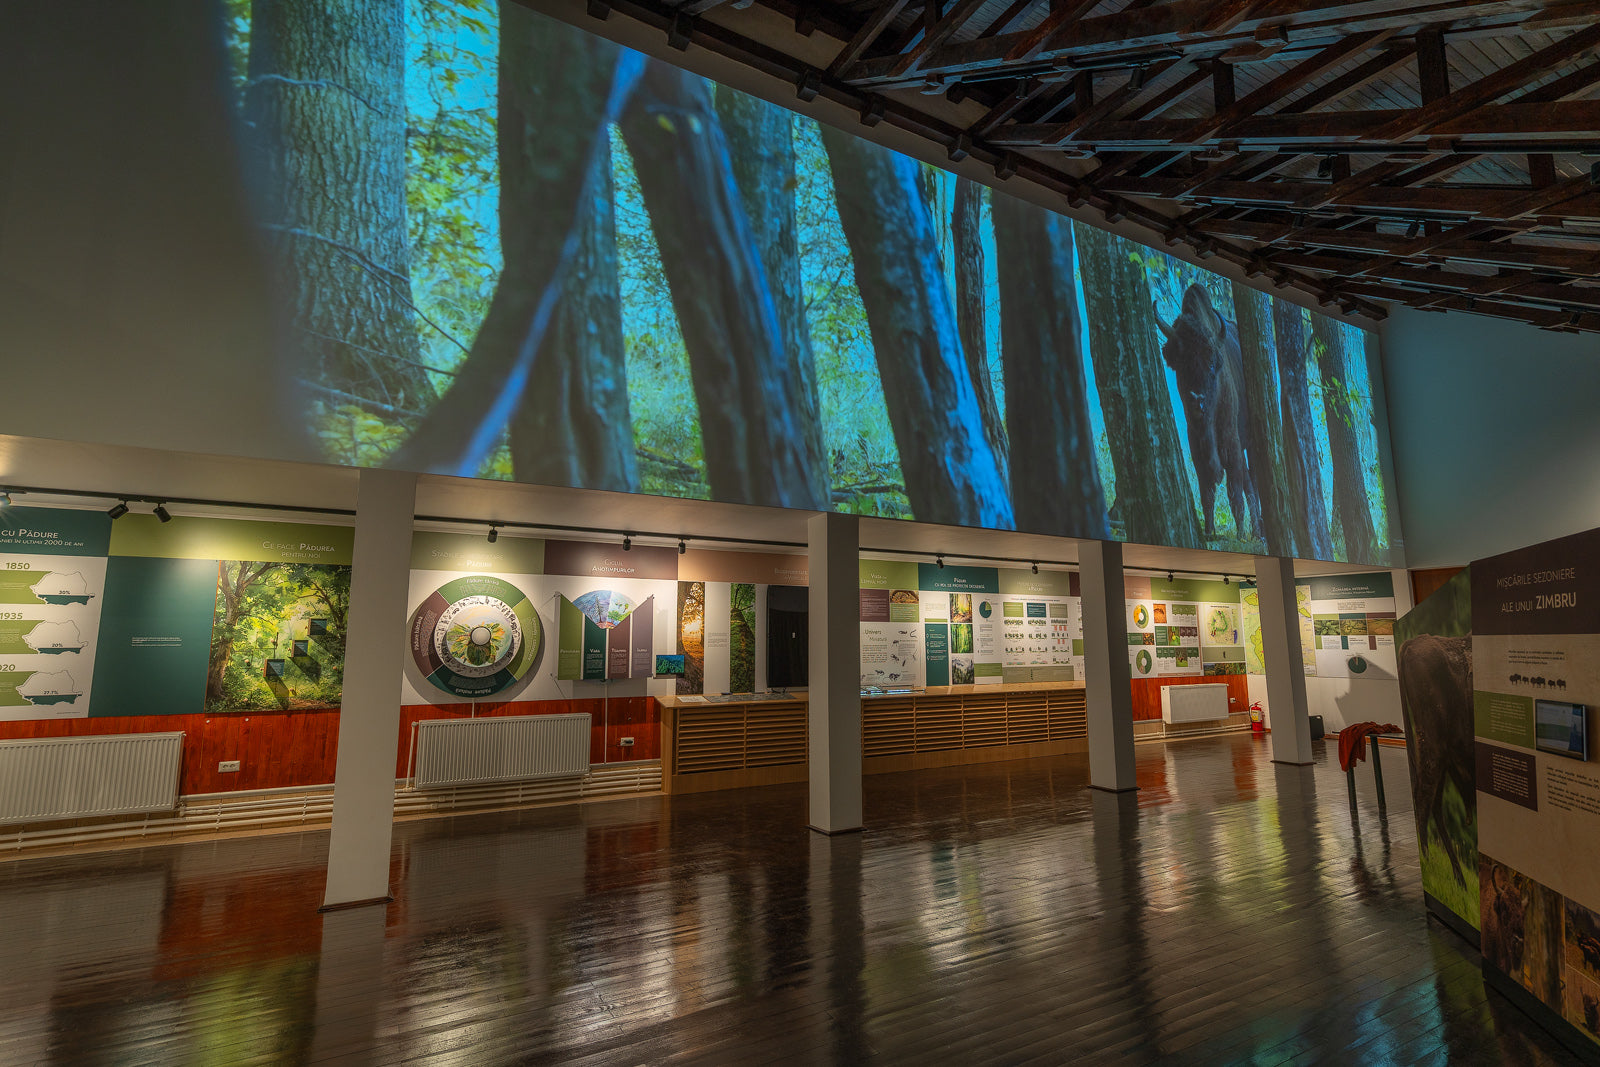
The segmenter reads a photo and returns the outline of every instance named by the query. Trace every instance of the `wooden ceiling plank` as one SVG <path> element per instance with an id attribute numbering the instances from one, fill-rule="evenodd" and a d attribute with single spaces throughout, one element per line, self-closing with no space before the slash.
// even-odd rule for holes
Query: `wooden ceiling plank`
<path id="1" fill-rule="evenodd" d="M 1393 45 L 1382 52 L 1337 78 L 1278 109 L 1275 114 L 1296 114 L 1311 111 L 1326 104 L 1333 103 L 1408 64 L 1412 53 L 1407 45 Z"/>
<path id="2" fill-rule="evenodd" d="M 998 18 L 979 34 L 979 39 L 985 39 L 1000 34 L 1011 32 L 1015 23 L 1036 6 L 1042 0 L 1013 0 L 1010 6 L 1005 9 Z"/>
<path id="3" fill-rule="evenodd" d="M 1600 45 L 1600 22 L 1596 22 L 1531 55 L 1398 118 L 1390 124 L 1374 132 L 1373 139 L 1384 142 L 1402 142 L 1423 133 L 1429 133 L 1452 120 L 1457 120 L 1524 86 L 1539 76 L 1583 56 Z"/>

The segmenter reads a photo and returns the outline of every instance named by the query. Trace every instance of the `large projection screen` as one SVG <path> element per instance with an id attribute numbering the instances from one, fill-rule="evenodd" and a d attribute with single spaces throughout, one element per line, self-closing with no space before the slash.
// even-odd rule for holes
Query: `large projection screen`
<path id="1" fill-rule="evenodd" d="M 99 22 L 62 13 L 25 15 L 38 59 L 11 75 L 36 82 L 4 103 L 23 138 L 0 196 L 0 336 L 30 386 L 48 380 L 34 353 L 135 395 L 167 374 L 174 396 L 205 395 L 186 415 L 125 402 L 110 420 L 78 392 L 46 389 L 15 432 L 290 458 L 1065 535 L 1383 565 L 1401 562 L 1376 336 L 636 52 L 513 3 L 449 0 L 233 1 L 197 25 L 198 4 L 101 5 Z"/>

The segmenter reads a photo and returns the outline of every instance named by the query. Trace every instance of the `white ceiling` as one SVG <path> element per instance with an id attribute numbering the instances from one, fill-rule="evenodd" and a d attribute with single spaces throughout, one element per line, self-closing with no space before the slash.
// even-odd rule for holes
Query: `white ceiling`
<path id="1" fill-rule="evenodd" d="M 227 457 L 0 435 L 0 485 L 36 487 L 99 494 L 103 499 L 41 493 L 16 497 L 16 504 L 106 506 L 122 496 L 160 500 L 187 499 L 342 511 L 354 509 L 359 471 L 348 467 Z M 596 540 L 631 531 L 641 543 L 688 538 L 702 548 L 719 547 L 718 538 L 777 546 L 804 545 L 812 512 L 428 475 L 419 479 L 417 515 L 476 525 L 492 522 L 538 524 Z M 949 561 L 1009 559 L 1044 564 L 1076 564 L 1078 539 L 864 517 L 860 532 L 862 550 L 945 556 Z M 1244 554 L 1129 544 L 1124 549 L 1125 567 L 1216 575 L 1253 575 L 1254 558 Z M 172 504 L 173 513 L 260 515 L 258 508 Z M 1298 575 L 1338 573 L 1369 569 L 1345 564 L 1296 561 Z M 350 523 L 351 518 L 330 515 L 319 521 Z"/>

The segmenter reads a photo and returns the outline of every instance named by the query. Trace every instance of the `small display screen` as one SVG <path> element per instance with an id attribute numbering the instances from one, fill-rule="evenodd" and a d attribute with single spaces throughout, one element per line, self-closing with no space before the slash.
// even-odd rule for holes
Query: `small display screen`
<path id="1" fill-rule="evenodd" d="M 658 654 L 655 658 L 655 673 L 656 677 L 667 676 L 684 676 L 686 669 L 685 665 L 686 659 L 685 654 Z"/>
<path id="2" fill-rule="evenodd" d="M 1586 706 L 1555 701 L 1535 700 L 1536 742 L 1538 751 L 1580 760 L 1587 760 Z"/>

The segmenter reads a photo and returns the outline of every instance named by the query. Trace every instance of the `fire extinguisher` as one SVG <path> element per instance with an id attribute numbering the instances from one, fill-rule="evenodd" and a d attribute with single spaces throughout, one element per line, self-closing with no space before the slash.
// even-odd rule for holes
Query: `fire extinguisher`
<path id="1" fill-rule="evenodd" d="M 1259 701 L 1250 704 L 1251 731 L 1256 734 L 1264 734 L 1264 715 L 1262 703 Z"/>

